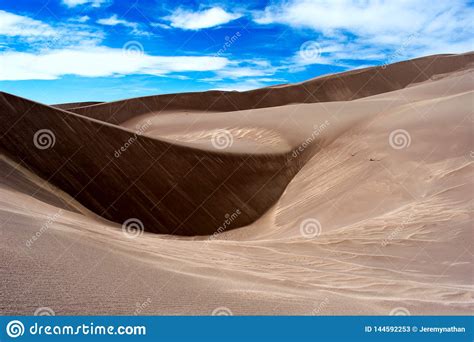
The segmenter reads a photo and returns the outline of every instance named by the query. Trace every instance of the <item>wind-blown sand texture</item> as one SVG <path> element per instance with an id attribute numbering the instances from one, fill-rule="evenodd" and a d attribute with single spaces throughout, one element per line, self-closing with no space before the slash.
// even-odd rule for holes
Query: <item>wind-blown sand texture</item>
<path id="1" fill-rule="evenodd" d="M 467 314 L 474 310 L 472 205 L 473 183 L 473 53 L 461 55 L 441 55 L 317 78 L 303 83 L 266 88 L 247 92 L 210 92 L 156 96 L 106 103 L 47 106 L 4 93 L 0 94 L 1 137 L 0 238 L 0 312 L 4 314 L 31 314 L 39 307 L 49 307 L 59 314 L 211 314 L 214 310 L 242 314 L 299 314 L 306 315 L 411 313 L 416 314 Z M 34 134 L 43 128 L 53 132 L 55 143 L 49 148 L 36 148 Z M 133 237 L 120 225 L 129 218 L 139 218 L 146 232 Z M 127 148 L 116 154 L 128 142 Z"/>

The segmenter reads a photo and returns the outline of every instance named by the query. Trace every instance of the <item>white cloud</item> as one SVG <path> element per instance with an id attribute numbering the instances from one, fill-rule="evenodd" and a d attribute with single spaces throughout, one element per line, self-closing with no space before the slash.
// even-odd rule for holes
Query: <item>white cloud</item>
<path id="1" fill-rule="evenodd" d="M 235 68 L 230 68 L 219 71 L 218 75 L 224 78 L 233 78 L 250 77 L 263 76 L 270 75 L 274 74 L 263 69 L 259 69 L 247 67 L 237 67 Z"/>
<path id="2" fill-rule="evenodd" d="M 317 64 L 329 65 L 353 69 L 352 68 L 356 67 L 348 62 L 352 60 L 365 60 L 374 61 L 386 59 L 386 55 L 377 47 L 366 45 L 360 42 L 351 42 L 339 37 L 332 39 L 324 39 L 320 42 L 316 41 L 308 41 L 302 44 L 299 49 L 289 61 L 289 67 L 291 72 L 301 71 L 306 66 Z"/>
<path id="3" fill-rule="evenodd" d="M 227 12 L 220 7 L 213 7 L 208 9 L 194 12 L 192 11 L 179 8 L 170 15 L 162 19 L 170 22 L 170 26 L 187 30 L 196 30 L 213 27 L 227 23 L 236 19 L 240 18 L 243 14 L 231 13 Z"/>
<path id="4" fill-rule="evenodd" d="M 75 22 L 82 23 L 84 23 L 90 20 L 90 17 L 86 15 L 82 16 L 76 17 L 74 17 L 68 20 Z"/>
<path id="5" fill-rule="evenodd" d="M 82 17 L 76 18 L 72 18 L 68 21 L 63 23 L 50 24 L 24 16 L 0 10 L 0 38 L 7 37 L 10 48 L 17 43 L 27 43 L 28 50 L 36 50 L 56 48 L 73 45 L 83 46 L 88 45 L 95 45 L 99 43 L 103 40 L 103 33 L 95 28 L 80 23 L 87 18 Z"/>
<path id="6" fill-rule="evenodd" d="M 158 75 L 164 75 L 176 72 L 205 71 L 214 71 L 224 68 L 229 62 L 226 58 L 220 57 L 194 56 L 155 56 L 144 54 L 129 54 L 126 50 L 104 47 L 91 47 L 87 48 L 81 48 L 53 50 L 39 54 L 20 52 L 10 52 L 0 53 L 0 80 L 53 80 L 65 75 L 74 75 L 86 77 L 101 77 L 117 75 L 141 74 Z"/>
<path id="7" fill-rule="evenodd" d="M 56 34 L 55 30 L 49 25 L 40 21 L 32 19 L 28 17 L 14 14 L 6 11 L 0 10 L 0 35 L 13 36 L 29 37 L 36 36 L 52 36 Z"/>
<path id="8" fill-rule="evenodd" d="M 80 5 L 89 4 L 93 7 L 99 7 L 103 4 L 108 2 L 108 0 L 62 0 L 63 4 L 69 7 L 75 7 Z"/>
<path id="9" fill-rule="evenodd" d="M 105 18 L 97 20 L 97 23 L 102 25 L 109 26 L 115 26 L 120 25 L 126 27 L 131 28 L 133 34 L 142 35 L 149 35 L 149 33 L 141 30 L 139 29 L 140 25 L 139 24 L 135 22 L 131 22 L 124 19 L 119 19 L 117 15 L 115 14 L 107 18 Z"/>
<path id="10" fill-rule="evenodd" d="M 128 27 L 135 27 L 139 24 L 131 22 L 122 19 L 118 19 L 118 16 L 114 14 L 108 18 L 106 18 L 100 19 L 96 22 L 103 25 L 110 26 L 122 25 Z"/>
<path id="11" fill-rule="evenodd" d="M 298 0 L 267 7 L 263 12 L 256 13 L 255 22 L 262 24 L 268 24 L 276 22 L 288 24 L 297 27 L 308 27 L 322 32 L 326 31 L 343 29 L 360 34 L 377 34 L 387 32 L 413 32 L 422 26 L 427 13 L 436 14 L 439 10 L 434 2 L 430 2 L 430 6 L 424 8 L 426 4 L 422 4 L 423 1 L 358 1 L 344 0 L 328 1 Z"/>
<path id="12" fill-rule="evenodd" d="M 151 23 L 150 25 L 153 27 L 158 27 L 164 29 L 169 29 L 172 27 L 166 24 L 160 23 Z"/>
<path id="13" fill-rule="evenodd" d="M 465 52 L 474 49 L 472 34 L 472 20 L 474 10 L 461 0 L 443 1 L 419 0 L 403 1 L 370 0 L 362 1 L 340 0 L 291 0 L 271 5 L 260 11 L 253 13 L 254 21 L 261 25 L 276 24 L 288 25 L 296 29 L 309 29 L 316 33 L 311 38 L 329 50 L 333 43 L 338 47 L 332 51 L 324 51 L 311 62 L 298 58 L 298 51 L 292 60 L 300 64 L 331 63 L 336 60 L 383 60 L 394 56 L 397 51 L 397 59 L 405 59 L 433 53 Z"/>

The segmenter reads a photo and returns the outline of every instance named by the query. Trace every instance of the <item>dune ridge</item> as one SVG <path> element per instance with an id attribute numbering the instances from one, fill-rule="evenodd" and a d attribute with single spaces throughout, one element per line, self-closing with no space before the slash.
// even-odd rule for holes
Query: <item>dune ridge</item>
<path id="1" fill-rule="evenodd" d="M 0 108 L 3 122 L 10 128 L 2 136 L 0 144 L 7 153 L 22 161 L 38 174 L 76 198 L 87 207 L 103 217 L 118 222 L 123 222 L 131 218 L 139 218 L 147 231 L 181 235 L 201 235 L 210 234 L 225 220 L 225 216 L 240 208 L 242 212 L 229 228 L 245 225 L 255 220 L 280 196 L 288 182 L 302 164 L 302 159 L 293 162 L 289 152 L 276 154 L 219 153 L 186 147 L 147 137 L 116 127 L 7 94 L 1 94 Z M 41 150 L 35 146 L 34 134 L 45 127 L 54 133 L 55 144 L 52 148 Z M 117 157 L 117 153 L 130 139 L 134 140 Z M 247 187 L 240 186 L 245 182 L 249 183 Z"/>
<path id="2" fill-rule="evenodd" d="M 459 55 L 436 55 L 380 66 L 345 72 L 315 78 L 301 83 L 262 88 L 243 92 L 231 91 L 210 91 L 198 93 L 187 93 L 150 96 L 111 102 L 88 106 L 79 106 L 68 110 L 87 116 L 115 124 L 120 124 L 138 115 L 168 111 L 186 110 L 191 111 L 226 112 L 231 111 L 273 107 L 299 103 L 312 103 L 338 101 L 347 101 L 405 88 L 410 85 L 428 80 L 433 77 L 465 69 L 471 67 L 474 61 L 474 53 L 467 53 Z"/>
<path id="3" fill-rule="evenodd" d="M 50 106 L 53 107 L 66 110 L 75 108 L 80 107 L 95 105 L 103 103 L 104 102 L 92 101 L 88 101 L 84 102 L 76 102 L 68 103 L 54 104 Z"/>

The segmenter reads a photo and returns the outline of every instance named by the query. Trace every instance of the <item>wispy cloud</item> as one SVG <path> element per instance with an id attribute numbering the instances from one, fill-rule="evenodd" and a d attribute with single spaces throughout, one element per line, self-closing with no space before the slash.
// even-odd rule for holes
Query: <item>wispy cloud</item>
<path id="1" fill-rule="evenodd" d="M 56 31 L 49 25 L 40 21 L 27 17 L 0 10 L 0 35 L 29 37 L 34 36 L 52 36 L 56 34 Z"/>
<path id="2" fill-rule="evenodd" d="M 297 51 L 293 60 L 301 65 L 309 64 L 341 62 L 345 60 L 383 60 L 392 55 L 394 51 L 398 51 L 398 60 L 426 54 L 469 51 L 473 49 L 472 24 L 473 10 L 466 1 L 455 0 L 447 2 L 435 2 L 427 0 L 399 1 L 378 1 L 372 0 L 362 1 L 341 0 L 337 1 L 291 0 L 267 6 L 264 10 L 253 12 L 254 22 L 262 25 L 279 24 L 290 26 L 295 29 L 309 29 L 315 32 L 313 40 L 319 43 L 326 50 L 313 60 L 301 60 Z M 336 48 L 331 51 L 328 45 L 336 43 Z"/>
<path id="3" fill-rule="evenodd" d="M 95 28 L 84 24 L 86 17 L 74 18 L 70 21 L 66 21 L 61 23 L 48 23 L 28 17 L 0 10 L 0 41 L 8 39 L 9 50 L 12 50 L 18 44 L 26 43 L 27 49 L 31 51 L 45 49 L 58 48 L 71 45 L 86 46 L 95 45 L 99 43 L 103 40 L 103 33 Z"/>
<path id="4" fill-rule="evenodd" d="M 118 19 L 118 16 L 115 14 L 107 18 L 105 18 L 97 20 L 97 23 L 104 25 L 111 26 L 122 25 L 128 27 L 135 28 L 139 25 L 137 23 L 126 21 L 128 20 Z"/>
<path id="5" fill-rule="evenodd" d="M 439 1 L 423 0 L 399 1 L 377 0 L 276 0 L 236 6 L 236 3 L 212 2 L 197 8 L 186 2 L 180 2 L 168 11 L 167 5 L 151 7 L 146 1 L 135 2 L 131 11 L 124 15 L 117 0 L 113 11 L 105 9 L 114 0 L 57 0 L 68 14 L 59 20 L 52 16 L 50 11 L 38 11 L 28 2 L 19 1 L 16 13 L 4 8 L 0 12 L 0 80 L 58 80 L 54 82 L 41 82 L 42 86 L 54 88 L 71 80 L 67 75 L 92 78 L 101 77 L 100 81 L 118 84 L 117 76 L 128 76 L 127 79 L 145 79 L 151 87 L 165 91 L 198 90 L 214 88 L 244 90 L 290 81 L 300 81 L 326 73 L 358 68 L 364 66 L 388 63 L 430 54 L 474 51 L 473 25 L 474 5 L 466 0 Z M 19 89 L 28 92 L 21 82 L 2 82 L 2 89 Z M 233 36 L 229 27 L 244 25 L 248 30 L 240 29 Z M 84 80 L 84 90 L 99 80 Z M 38 96 L 54 97 L 55 92 L 43 91 Z M 198 40 L 192 39 L 197 31 L 206 29 L 205 33 L 197 36 Z M 147 45 L 147 53 L 143 53 L 143 45 Z M 33 92 L 40 88 L 32 86 Z M 51 11 L 57 9 L 51 5 Z"/>
<path id="6" fill-rule="evenodd" d="M 87 4 L 92 6 L 93 7 L 100 7 L 100 6 L 109 2 L 111 1 L 107 0 L 62 0 L 62 3 L 68 7 L 74 7 Z"/>
<path id="7" fill-rule="evenodd" d="M 224 68 L 216 72 L 216 79 L 239 79 L 249 77 L 256 77 L 271 76 L 275 74 L 278 68 L 272 66 L 270 62 L 266 60 L 256 59 L 252 60 L 248 60 L 230 61 L 228 65 Z"/>
<path id="8" fill-rule="evenodd" d="M 162 75 L 178 72 L 207 71 L 213 71 L 225 68 L 229 61 L 222 57 L 192 56 L 156 56 L 144 54 L 129 54 L 126 50 L 103 47 L 90 47 L 79 49 L 75 48 L 54 50 L 40 53 L 10 52 L 0 54 L 0 80 L 53 80 L 65 75 L 74 75 L 86 77 L 98 77 L 137 74 Z"/>
<path id="9" fill-rule="evenodd" d="M 149 24 L 153 27 L 158 27 L 164 29 L 171 29 L 171 26 L 170 26 L 166 24 L 155 22 Z"/>
<path id="10" fill-rule="evenodd" d="M 205 82 L 210 84 L 211 89 L 222 90 L 231 90 L 244 91 L 267 86 L 271 84 L 282 83 L 287 83 L 284 78 L 273 77 L 281 68 L 273 66 L 270 61 L 262 59 L 244 60 L 230 60 L 224 68 L 215 71 L 215 76 L 199 79 L 200 82 Z"/>
<path id="11" fill-rule="evenodd" d="M 132 29 L 131 33 L 138 35 L 150 35 L 150 33 L 139 29 L 140 25 L 140 24 L 135 22 L 131 22 L 124 19 L 119 19 L 117 15 L 115 14 L 107 18 L 104 18 L 97 20 L 97 23 L 102 25 L 109 26 L 122 26 L 127 27 Z"/>
<path id="12" fill-rule="evenodd" d="M 81 16 L 70 18 L 69 20 L 73 22 L 84 23 L 89 21 L 90 19 L 90 17 L 86 15 L 82 16 Z"/>
<path id="13" fill-rule="evenodd" d="M 102 77 L 128 75 L 150 75 L 161 76 L 168 75 L 178 78 L 187 78 L 183 73 L 194 72 L 222 72 L 221 78 L 234 78 L 269 74 L 258 69 L 258 63 L 231 61 L 225 57 L 200 55 L 192 56 L 165 56 L 146 54 L 139 42 L 130 48 L 125 44 L 123 49 L 103 46 L 103 33 L 93 25 L 83 24 L 91 19 L 87 16 L 73 17 L 63 23 L 47 23 L 0 10 L 0 32 L 0 36 L 12 36 L 19 44 L 21 39 L 27 40 L 27 48 L 19 52 L 9 48 L 0 53 L 0 80 L 51 80 L 58 79 L 66 75 L 73 75 L 85 77 Z M 133 32 L 140 32 L 140 24 L 122 19 L 115 15 L 97 20 L 98 24 L 108 26 L 120 26 L 131 28 Z"/>
<path id="14" fill-rule="evenodd" d="M 199 11 L 193 11 L 180 8 L 176 9 L 172 14 L 163 18 L 165 20 L 170 22 L 170 26 L 186 30 L 198 30 L 213 27 L 224 24 L 239 18 L 242 17 L 242 14 L 236 13 L 231 13 L 226 11 L 220 7 L 213 7 L 211 8 Z"/>

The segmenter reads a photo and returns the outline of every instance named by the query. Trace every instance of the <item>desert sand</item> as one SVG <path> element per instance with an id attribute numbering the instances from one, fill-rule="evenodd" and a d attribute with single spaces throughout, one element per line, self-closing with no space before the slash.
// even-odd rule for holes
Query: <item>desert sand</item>
<path id="1" fill-rule="evenodd" d="M 474 53 L 459 55 L 441 55 L 321 77 L 306 82 L 242 92 L 210 92 L 156 96 L 105 103 L 79 103 L 48 106 L 5 93 L 0 94 L 1 135 L 0 188 L 0 314 L 33 314 L 39 307 L 48 307 L 57 314 L 64 314 L 307 315 L 470 314 L 474 310 L 473 235 L 473 99 Z M 44 149 L 36 147 L 34 134 L 43 128 L 54 132 L 54 144 Z M 138 217 L 145 231 L 131 232 L 123 229 L 122 222 Z"/>

